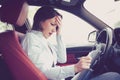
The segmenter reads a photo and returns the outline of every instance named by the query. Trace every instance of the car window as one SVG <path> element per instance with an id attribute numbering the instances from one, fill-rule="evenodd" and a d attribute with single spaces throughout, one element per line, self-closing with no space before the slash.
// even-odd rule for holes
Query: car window
<path id="1" fill-rule="evenodd" d="M 89 24 L 87 23 L 83 20 L 72 14 L 62 10 L 56 9 L 63 15 L 62 26 L 62 32 L 63 40 L 66 45 L 67 46 L 71 47 L 80 45 L 87 44 L 89 43 L 87 39 L 88 38 L 88 34 L 94 30 L 96 29 L 94 28 Z M 33 17 L 35 13 L 39 7 L 31 6 L 30 5 L 29 10 L 28 18 L 32 26 L 33 22 Z M 54 35 L 49 39 L 55 44 L 56 44 L 55 39 L 55 35 Z"/>
<path id="2" fill-rule="evenodd" d="M 0 33 L 5 31 L 8 30 L 13 30 L 13 29 L 12 25 L 5 23 L 0 20 Z M 0 7 L 1 9 L 1 4 Z"/>
<path id="3" fill-rule="evenodd" d="M 8 30 L 13 30 L 13 26 L 9 24 L 5 23 L 4 23 L 0 21 L 0 33 L 5 31 Z"/>
<path id="4" fill-rule="evenodd" d="M 115 26 L 120 26 L 120 0 L 86 0 L 84 4 L 84 7 L 90 12 L 97 17 L 103 21 L 108 25 L 113 28 L 117 27 Z"/>

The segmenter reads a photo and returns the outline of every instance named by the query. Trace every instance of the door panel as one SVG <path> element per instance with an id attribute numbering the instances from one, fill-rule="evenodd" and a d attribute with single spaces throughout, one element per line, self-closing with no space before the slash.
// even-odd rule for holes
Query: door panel
<path id="1" fill-rule="evenodd" d="M 69 65 L 77 63 L 80 57 L 82 56 L 86 56 L 93 48 L 92 44 L 91 46 L 87 45 L 89 46 L 85 46 L 73 47 L 67 48 L 67 62 L 64 64 L 58 64 L 62 66 Z"/>

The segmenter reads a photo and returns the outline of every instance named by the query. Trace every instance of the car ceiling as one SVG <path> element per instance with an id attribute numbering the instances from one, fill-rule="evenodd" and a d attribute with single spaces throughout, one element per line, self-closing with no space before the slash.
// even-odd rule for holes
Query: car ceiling
<path id="1" fill-rule="evenodd" d="M 79 5 L 85 1 L 86 0 L 27 0 L 30 5 L 49 5 L 62 6 L 60 5 L 65 6 L 74 6 Z"/>
<path id="2" fill-rule="evenodd" d="M 42 5 L 56 5 L 56 6 L 76 6 L 82 4 L 85 0 L 26 0 L 29 3 L 29 5 L 42 6 Z M 0 0 L 0 4 L 2 4 L 3 1 L 7 1 L 7 0 Z M 12 0 L 11 1 L 12 1 Z M 13 1 L 14 1 L 14 0 Z"/>
<path id="3" fill-rule="evenodd" d="M 41 6 L 44 5 L 50 5 L 63 6 L 75 6 L 80 5 L 86 0 L 25 0 L 31 5 Z M 8 1 L 6 0 L 0 0 L 0 4 L 2 4 L 3 1 Z M 120 0 L 113 0 L 116 1 L 120 1 Z M 15 0 L 10 0 L 13 1 Z"/>

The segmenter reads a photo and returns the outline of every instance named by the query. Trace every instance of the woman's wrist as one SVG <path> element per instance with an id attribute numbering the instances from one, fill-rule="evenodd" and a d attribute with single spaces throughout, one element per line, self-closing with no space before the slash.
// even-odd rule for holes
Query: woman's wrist
<path id="1" fill-rule="evenodd" d="M 58 37 L 61 37 L 61 33 L 56 33 L 57 38 Z"/>
<path id="2" fill-rule="evenodd" d="M 74 65 L 74 70 L 76 74 L 78 71 L 76 67 L 76 65 Z"/>
<path id="3" fill-rule="evenodd" d="M 80 66 L 77 65 L 79 64 L 75 64 L 74 67 L 75 74 L 76 73 L 77 73 L 82 71 L 82 67 L 81 69 Z"/>
<path id="4" fill-rule="evenodd" d="M 57 34 L 61 34 L 61 30 L 59 28 L 56 33 Z"/>

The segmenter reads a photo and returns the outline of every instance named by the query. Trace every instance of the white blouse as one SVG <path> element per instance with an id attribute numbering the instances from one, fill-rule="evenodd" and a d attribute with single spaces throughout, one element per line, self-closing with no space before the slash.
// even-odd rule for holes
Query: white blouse
<path id="1" fill-rule="evenodd" d="M 23 49 L 24 49 L 31 60 L 36 66 L 39 69 L 45 74 L 48 79 L 49 80 L 64 80 L 64 78 L 70 77 L 75 75 L 74 68 L 74 66 L 73 65 L 60 67 L 61 66 L 56 66 L 57 63 L 65 63 L 67 58 L 66 57 L 66 49 L 61 39 L 61 36 L 59 35 L 56 36 L 57 43 L 58 47 L 57 45 L 56 47 L 49 43 L 49 41 L 43 36 L 42 32 L 33 30 L 32 30 L 28 32 L 27 32 L 24 39 L 23 38 L 22 45 Z"/>

